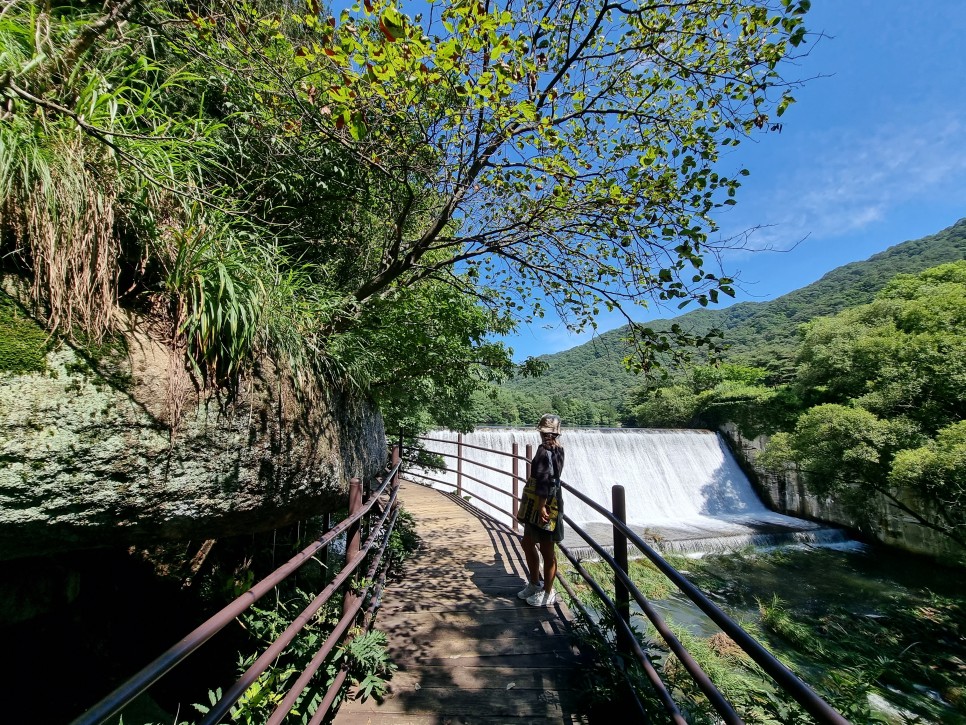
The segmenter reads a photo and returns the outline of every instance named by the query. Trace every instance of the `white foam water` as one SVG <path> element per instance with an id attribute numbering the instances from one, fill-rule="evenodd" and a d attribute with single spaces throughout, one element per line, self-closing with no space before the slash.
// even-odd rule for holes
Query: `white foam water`
<path id="1" fill-rule="evenodd" d="M 662 549 L 686 553 L 728 550 L 793 542 L 818 544 L 842 542 L 844 534 L 808 521 L 772 512 L 766 508 L 718 433 L 712 431 L 648 429 L 566 429 L 560 440 L 567 454 L 562 480 L 610 511 L 614 484 L 624 486 L 627 525 Z M 469 475 L 510 492 L 511 479 L 473 462 L 510 473 L 512 459 L 469 446 L 510 453 L 515 442 L 522 456 L 526 445 L 539 446 L 539 436 L 534 429 L 484 428 L 464 436 L 462 494 L 472 503 L 502 521 L 510 517 L 496 513 L 510 510 L 510 498 L 470 480 Z M 565 512 L 577 525 L 588 528 L 597 540 L 608 544 L 610 525 L 604 516 L 574 496 L 565 497 Z M 457 434 L 438 430 L 428 435 L 451 443 L 426 442 L 427 451 L 455 454 Z M 456 473 L 429 474 L 451 485 L 435 487 L 452 492 Z M 455 469 L 454 459 L 446 458 L 449 467 Z M 519 464 L 519 475 L 524 476 L 524 464 Z"/>

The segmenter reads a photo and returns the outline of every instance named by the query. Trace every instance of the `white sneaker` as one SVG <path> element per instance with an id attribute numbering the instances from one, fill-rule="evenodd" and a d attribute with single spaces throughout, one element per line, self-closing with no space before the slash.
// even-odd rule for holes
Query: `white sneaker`
<path id="1" fill-rule="evenodd" d="M 548 607 L 554 604 L 556 597 L 555 591 L 545 592 L 542 589 L 526 599 L 527 603 L 532 606 Z"/>
<path id="2" fill-rule="evenodd" d="M 527 600 L 532 596 L 543 590 L 543 583 L 542 581 L 535 584 L 528 582 L 525 588 L 517 593 L 517 597 L 523 600 Z"/>

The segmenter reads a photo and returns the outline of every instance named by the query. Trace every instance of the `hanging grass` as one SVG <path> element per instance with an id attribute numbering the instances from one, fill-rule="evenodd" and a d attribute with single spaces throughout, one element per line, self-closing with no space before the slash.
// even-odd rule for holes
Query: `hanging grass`
<path id="1" fill-rule="evenodd" d="M 238 372 L 240 361 L 251 357 L 256 347 L 262 314 L 267 304 L 266 290 L 257 261 L 251 259 L 244 247 L 230 239 L 226 245 L 218 231 L 201 228 L 189 228 L 173 234 L 174 255 L 167 277 L 166 284 L 175 301 L 176 332 L 184 341 L 186 352 L 196 375 L 201 379 L 224 379 Z"/>
<path id="2" fill-rule="evenodd" d="M 218 125 L 202 123 L 197 116 L 172 118 L 170 104 L 180 99 L 196 76 L 179 67 L 166 68 L 152 58 L 156 39 L 153 29 L 121 23 L 100 38 L 95 52 L 67 57 L 100 11 L 47 9 L 35 3 L 20 3 L 0 14 L 0 76 L 10 80 L 0 123 L 0 226 L 7 252 L 31 278 L 34 305 L 45 318 L 49 329 L 73 338 L 78 331 L 96 343 L 119 328 L 119 281 L 125 264 L 136 278 L 144 269 L 154 236 L 165 234 L 165 226 L 179 227 L 199 173 L 199 154 L 204 154 Z"/>
<path id="3" fill-rule="evenodd" d="M 43 3 L 19 0 L 0 9 L 0 254 L 4 272 L 13 271 L 30 283 L 33 311 L 51 332 L 91 346 L 110 338 L 135 318 L 170 347 L 179 378 L 172 401 L 190 398 L 189 370 L 196 390 L 239 389 L 240 378 L 263 362 L 287 382 L 303 405 L 330 388 L 363 392 L 392 413 L 394 387 L 422 396 L 407 407 L 434 406 L 453 416 L 476 383 L 464 373 L 492 362 L 509 368 L 508 357 L 494 355 L 482 332 L 501 327 L 469 314 L 477 304 L 456 275 L 422 279 L 418 285 L 387 288 L 362 305 L 355 291 L 379 268 L 398 231 L 384 209 L 398 189 L 328 134 L 329 122 L 313 104 L 328 79 L 323 68 L 310 79 L 285 59 L 297 51 L 305 28 L 279 26 L 277 7 L 216 5 L 209 16 L 183 3 Z M 433 213 L 437 198 L 410 200 L 409 214 Z M 291 123 L 291 116 L 317 112 L 321 123 Z M 423 254 L 420 264 L 435 265 L 433 254 Z M 410 364 L 413 354 L 423 355 L 420 365 Z"/>
<path id="4" fill-rule="evenodd" d="M 0 187 L 5 191 L 0 211 L 0 225 L 10 230 L 17 241 L 17 252 L 33 272 L 33 299 L 44 306 L 50 328 L 69 331 L 77 326 L 98 340 L 114 329 L 120 249 L 115 235 L 116 179 L 108 176 L 109 170 L 94 174 L 88 165 L 85 146 L 81 139 L 47 138 L 47 143 L 37 144 L 17 133 L 22 124 L 11 124 L 0 129 Z"/>

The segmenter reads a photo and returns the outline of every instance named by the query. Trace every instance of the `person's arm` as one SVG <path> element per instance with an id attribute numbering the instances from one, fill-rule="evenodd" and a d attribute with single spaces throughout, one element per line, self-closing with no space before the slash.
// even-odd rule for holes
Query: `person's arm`
<path id="1" fill-rule="evenodd" d="M 553 476 L 551 476 L 550 465 L 547 466 L 548 492 L 550 487 L 560 480 L 565 460 L 565 450 L 561 447 L 550 453 L 553 458 Z M 538 497 L 538 501 L 541 521 L 544 523 L 548 522 L 550 517 L 549 512 L 546 506 L 548 497 Z"/>
<path id="2" fill-rule="evenodd" d="M 553 484 L 553 478 L 551 474 L 551 466 L 548 455 L 549 451 L 542 446 L 538 450 L 533 459 L 531 466 L 531 475 L 534 481 L 535 494 L 539 497 L 546 498 L 550 495 Z"/>
<path id="3" fill-rule="evenodd" d="M 537 500 L 539 509 L 538 507 L 541 523 L 547 523 L 550 517 L 549 512 L 547 508 L 547 497 L 538 497 Z"/>
<path id="4" fill-rule="evenodd" d="M 548 449 L 541 445 L 534 457 L 531 467 L 531 474 L 534 479 L 538 510 L 541 522 L 546 523 L 549 519 L 549 513 L 546 507 L 553 483 L 553 478 L 551 474 L 551 466 L 548 454 Z"/>

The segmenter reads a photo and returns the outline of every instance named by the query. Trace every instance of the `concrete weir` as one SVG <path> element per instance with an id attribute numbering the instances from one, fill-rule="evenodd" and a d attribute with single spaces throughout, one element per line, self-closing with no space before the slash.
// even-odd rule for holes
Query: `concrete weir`
<path id="1" fill-rule="evenodd" d="M 713 431 L 646 429 L 566 429 L 561 439 L 567 453 L 563 481 L 609 509 L 612 485 L 619 484 L 625 487 L 628 525 L 661 550 L 692 554 L 792 543 L 831 544 L 844 542 L 845 534 L 840 530 L 771 511 L 762 502 L 719 434 Z M 511 479 L 490 469 L 510 470 L 509 458 L 470 447 L 475 446 L 509 453 L 516 442 L 522 455 L 527 444 L 538 445 L 539 439 L 532 429 L 484 428 L 464 436 L 462 493 L 486 511 L 494 510 L 480 502 L 489 500 L 496 508 L 509 509 L 508 499 L 471 480 L 470 476 L 507 488 Z M 574 522 L 588 530 L 601 544 L 610 542 L 610 525 L 603 515 L 585 503 L 565 494 L 565 512 Z M 436 442 L 427 444 L 428 450 L 455 453 L 455 446 Z M 456 441 L 456 433 L 434 432 L 429 437 Z M 456 473 L 433 476 L 456 484 Z M 576 537 L 569 538 L 568 545 L 580 548 Z"/>

